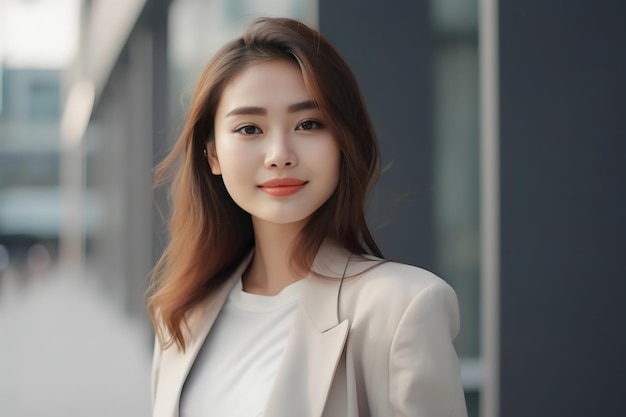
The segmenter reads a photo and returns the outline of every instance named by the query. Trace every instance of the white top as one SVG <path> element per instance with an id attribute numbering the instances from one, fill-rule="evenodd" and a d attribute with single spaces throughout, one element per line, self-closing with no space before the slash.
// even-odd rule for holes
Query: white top
<path id="1" fill-rule="evenodd" d="M 274 296 L 266 296 L 247 293 L 242 290 L 242 284 L 240 279 L 233 289 L 218 316 L 193 365 L 183 389 L 180 405 L 180 417 L 203 417 L 207 416 L 234 417 L 255 417 L 262 416 L 271 391 L 293 321 L 298 302 L 301 296 L 303 280 L 293 283 Z"/>

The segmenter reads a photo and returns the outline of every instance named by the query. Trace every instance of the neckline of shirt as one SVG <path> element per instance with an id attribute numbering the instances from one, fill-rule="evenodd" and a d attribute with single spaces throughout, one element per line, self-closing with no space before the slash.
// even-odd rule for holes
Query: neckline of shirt
<path id="1" fill-rule="evenodd" d="M 279 293 L 275 295 L 264 295 L 254 294 L 243 291 L 242 280 L 240 278 L 229 295 L 228 301 L 241 310 L 252 312 L 272 312 L 297 302 L 301 297 L 305 279 L 299 280 L 287 286 Z"/>

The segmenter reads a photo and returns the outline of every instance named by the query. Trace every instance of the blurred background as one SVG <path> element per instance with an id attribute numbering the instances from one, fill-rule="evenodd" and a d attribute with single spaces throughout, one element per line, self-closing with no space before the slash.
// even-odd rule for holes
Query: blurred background
<path id="1" fill-rule="evenodd" d="M 149 373 L 153 334 L 143 305 L 151 267 L 164 246 L 167 206 L 164 191 L 152 189 L 152 169 L 176 139 L 199 72 L 219 46 L 239 35 L 252 18 L 263 15 L 293 17 L 321 30 L 347 58 L 359 80 L 379 137 L 385 171 L 368 204 L 368 220 L 386 257 L 428 268 L 447 280 L 458 293 L 463 327 L 456 341 L 470 416 L 622 416 L 626 382 L 625 285 L 626 223 L 626 25 L 626 2 L 606 0 L 501 0 L 0 0 L 0 416 L 150 416 Z"/>

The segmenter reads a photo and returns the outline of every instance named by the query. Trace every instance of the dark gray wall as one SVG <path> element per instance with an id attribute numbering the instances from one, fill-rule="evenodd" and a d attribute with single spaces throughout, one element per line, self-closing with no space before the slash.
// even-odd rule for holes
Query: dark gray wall
<path id="1" fill-rule="evenodd" d="M 430 18 L 428 3 L 402 0 L 394 1 L 393 6 L 384 1 L 369 1 L 349 0 L 345 1 L 319 0 L 320 30 L 344 55 L 358 78 L 380 142 L 383 166 L 388 166 L 371 196 L 368 211 L 369 224 L 376 239 L 386 257 L 429 268 L 433 266 L 432 187 L 432 85 L 431 60 L 432 50 Z"/>
<path id="2" fill-rule="evenodd" d="M 622 1 L 586 1 L 504 0 L 499 2 L 500 11 L 501 131 L 502 260 L 501 285 L 501 416 L 623 416 L 626 384 L 626 303 L 623 299 L 626 292 L 626 130 L 624 121 L 626 113 L 626 4 Z"/>

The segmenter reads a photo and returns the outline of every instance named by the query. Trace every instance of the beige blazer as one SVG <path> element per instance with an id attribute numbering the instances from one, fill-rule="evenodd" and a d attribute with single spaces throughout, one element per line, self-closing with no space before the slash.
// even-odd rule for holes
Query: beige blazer
<path id="1" fill-rule="evenodd" d="M 306 282 L 296 316 L 264 415 L 268 417 L 359 417 L 374 416 L 465 417 L 467 413 L 459 373 L 459 363 L 452 342 L 459 329 L 458 303 L 455 293 L 445 282 L 425 270 L 402 264 L 371 259 L 356 258 L 326 242 L 318 253 Z M 187 349 L 183 354 L 175 345 L 163 350 L 155 343 L 152 392 L 154 417 L 178 417 L 180 396 L 188 373 L 227 296 L 249 263 L 250 255 L 220 290 L 191 312 L 188 318 Z"/>

